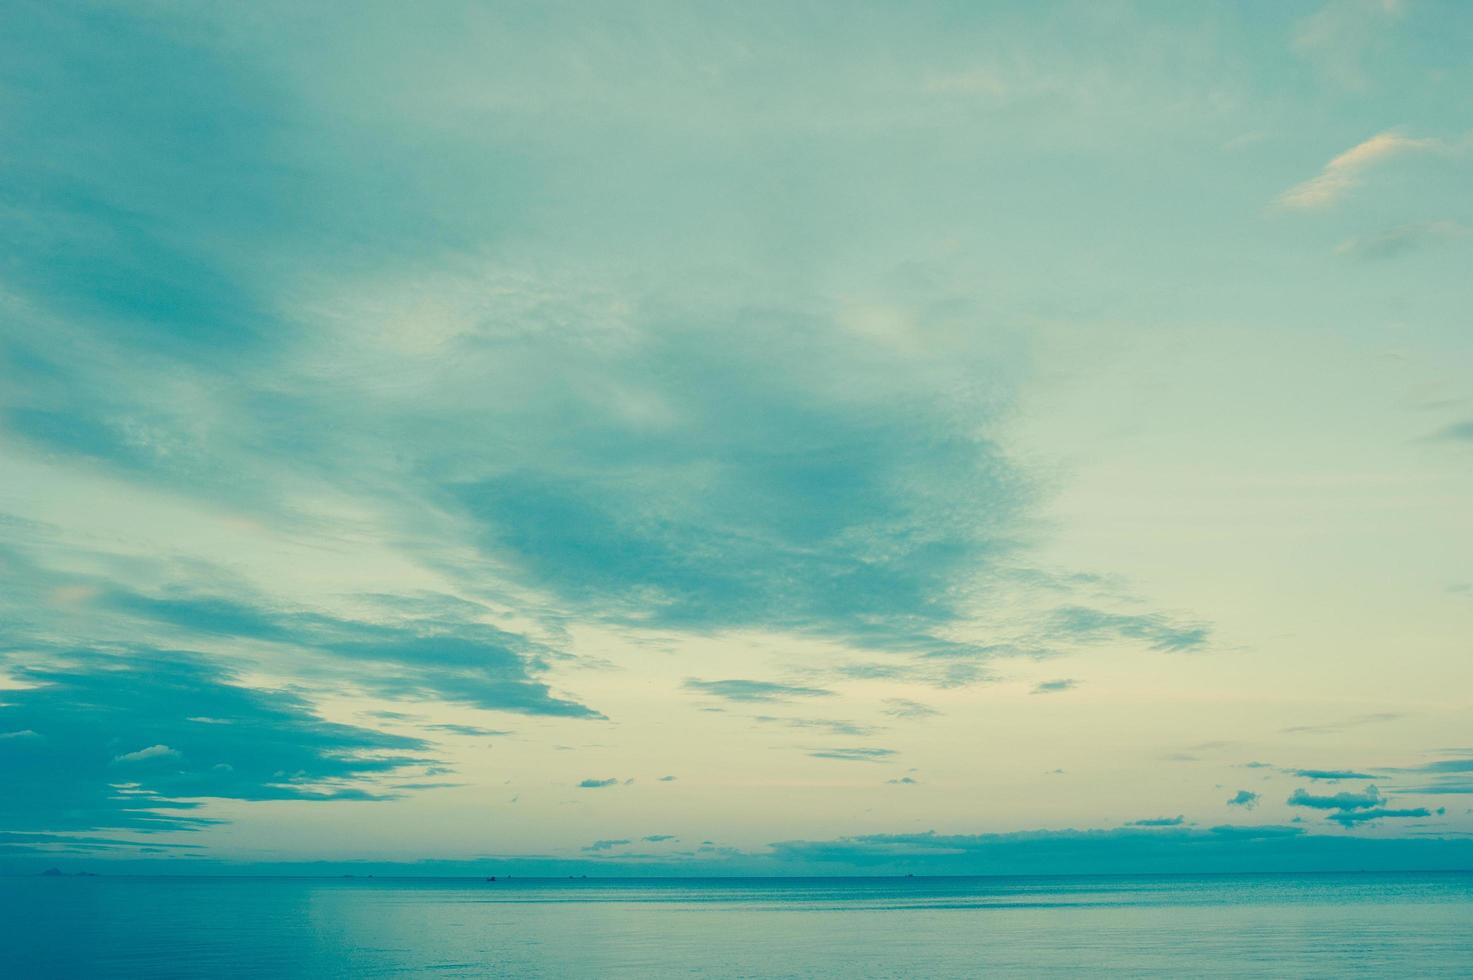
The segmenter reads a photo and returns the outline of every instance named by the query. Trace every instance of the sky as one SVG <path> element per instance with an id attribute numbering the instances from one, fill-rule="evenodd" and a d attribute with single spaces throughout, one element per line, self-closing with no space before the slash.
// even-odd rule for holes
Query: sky
<path id="1" fill-rule="evenodd" d="M 1473 102 L 1473 6 L 1455 2 L 735 4 L 9 2 L 0 24 L 0 869 L 362 867 L 655 873 L 1473 867 Z"/>

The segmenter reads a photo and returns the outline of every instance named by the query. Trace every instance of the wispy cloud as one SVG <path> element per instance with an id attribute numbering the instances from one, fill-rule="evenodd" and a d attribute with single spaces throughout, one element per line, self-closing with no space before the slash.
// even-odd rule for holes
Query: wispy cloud
<path id="1" fill-rule="evenodd" d="M 1443 428 L 1433 436 L 1433 439 L 1457 442 L 1473 443 L 1473 420 L 1468 420 L 1453 423 Z"/>
<path id="2" fill-rule="evenodd" d="M 1393 712 L 1376 712 L 1346 719 L 1342 721 L 1318 724 L 1295 725 L 1282 729 L 1283 734 L 1303 734 L 1322 735 L 1335 734 L 1348 729 L 1366 725 L 1387 723 L 1399 720 L 1403 715 Z"/>
<path id="3" fill-rule="evenodd" d="M 1355 259 L 1387 259 L 1396 257 L 1440 243 L 1460 238 L 1468 234 L 1468 229 L 1455 221 L 1444 220 L 1401 225 L 1376 234 L 1352 237 L 1341 242 L 1335 249 L 1336 254 Z"/>
<path id="4" fill-rule="evenodd" d="M 604 852 L 633 843 L 628 839 L 600 839 L 582 848 L 584 852 Z"/>
<path id="5" fill-rule="evenodd" d="M 1374 136 L 1334 157 L 1316 176 L 1285 191 L 1278 199 L 1279 206 L 1291 209 L 1311 209 L 1329 206 L 1360 184 L 1366 171 L 1375 165 L 1397 156 L 1432 150 L 1440 145 L 1438 140 L 1430 138 L 1411 138 L 1392 130 Z"/>
<path id="6" fill-rule="evenodd" d="M 1145 818 L 1129 822 L 1125 826 L 1146 828 L 1153 827 L 1179 827 L 1185 823 L 1185 818 L 1182 814 L 1172 817 Z"/>
<path id="7" fill-rule="evenodd" d="M 705 680 L 690 678 L 685 681 L 683 686 L 688 690 L 734 702 L 778 702 L 801 698 L 829 697 L 834 694 L 830 690 L 772 682 L 742 679 Z"/>
<path id="8" fill-rule="evenodd" d="M 803 718 L 790 718 L 762 715 L 755 716 L 753 720 L 764 723 L 779 724 L 790 728 L 810 730 L 823 730 L 835 735 L 864 736 L 874 734 L 877 730 L 874 726 L 862 725 L 854 722 L 838 720 Z"/>
<path id="9" fill-rule="evenodd" d="M 439 723 L 422 725 L 423 730 L 441 732 L 469 737 L 487 737 L 512 735 L 510 731 L 486 728 L 478 726 L 455 723 Z"/>
<path id="10" fill-rule="evenodd" d="M 1042 694 L 1058 693 L 1074 689 L 1079 683 L 1073 679 L 1058 679 L 1037 683 L 1030 693 L 1035 695 Z"/>
<path id="11" fill-rule="evenodd" d="M 867 747 L 845 747 L 843 748 L 828 748 L 815 750 L 808 753 L 812 758 L 846 761 L 864 761 L 868 762 L 879 761 L 895 755 L 895 751 L 887 748 Z"/>
<path id="12" fill-rule="evenodd" d="M 1071 606 L 1054 610 L 1049 627 L 1070 639 L 1087 642 L 1099 642 L 1115 639 L 1143 640 L 1152 649 L 1168 652 L 1185 652 L 1204 648 L 1212 632 L 1206 624 L 1178 623 L 1160 614 L 1117 613 L 1083 606 Z"/>
<path id="13" fill-rule="evenodd" d="M 589 789 L 596 789 L 612 787 L 620 784 L 620 780 L 617 778 L 585 778 L 578 783 L 578 788 Z"/>
<path id="14" fill-rule="evenodd" d="M 1427 818 L 1433 815 L 1427 808 L 1408 808 L 1400 809 L 1372 808 L 1366 809 L 1341 811 L 1329 815 L 1328 819 L 1347 827 L 1384 819 L 1408 819 Z"/>
<path id="15" fill-rule="evenodd" d="M 902 698 L 889 698 L 884 700 L 883 713 L 892 717 L 906 719 L 920 719 L 941 715 L 940 711 L 926 704 Z"/>

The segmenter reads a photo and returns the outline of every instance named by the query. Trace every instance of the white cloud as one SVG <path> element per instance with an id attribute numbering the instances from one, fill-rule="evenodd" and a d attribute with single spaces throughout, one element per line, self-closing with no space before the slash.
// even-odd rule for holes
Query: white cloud
<path id="1" fill-rule="evenodd" d="M 1324 207 L 1333 203 L 1360 182 L 1363 171 L 1376 163 L 1397 155 L 1434 149 L 1440 142 L 1432 138 L 1411 138 L 1389 130 L 1372 137 L 1333 158 L 1316 176 L 1287 190 L 1277 200 L 1285 208 L 1302 209 Z"/>
<path id="2" fill-rule="evenodd" d="M 164 744 L 156 744 L 139 750 L 118 756 L 113 760 L 117 762 L 136 762 L 159 758 L 176 758 L 180 757 L 180 752 Z"/>

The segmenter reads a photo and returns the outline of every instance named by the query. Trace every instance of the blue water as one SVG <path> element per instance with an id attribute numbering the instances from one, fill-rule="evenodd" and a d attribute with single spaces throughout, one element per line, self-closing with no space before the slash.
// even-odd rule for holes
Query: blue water
<path id="1" fill-rule="evenodd" d="M 361 977 L 384 976 L 905 978 L 1101 974 L 1124 976 L 1473 977 L 1473 873 L 1078 878 L 559 880 L 204 878 L 0 878 L 0 977 Z"/>

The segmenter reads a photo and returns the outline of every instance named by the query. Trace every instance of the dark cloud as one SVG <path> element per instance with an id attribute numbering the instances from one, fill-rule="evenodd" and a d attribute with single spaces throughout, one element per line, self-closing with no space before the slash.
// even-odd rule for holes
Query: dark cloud
<path id="1" fill-rule="evenodd" d="M 1340 811 L 1329 815 L 1328 819 L 1347 827 L 1388 818 L 1425 818 L 1431 816 L 1431 812 L 1425 808 L 1389 809 L 1379 808 Z"/>
<path id="2" fill-rule="evenodd" d="M 581 849 L 586 852 L 601 852 L 628 845 L 632 842 L 628 839 L 600 839 Z"/>
<path id="3" fill-rule="evenodd" d="M 96 603 L 100 608 L 166 625 L 198 636 L 260 641 L 313 650 L 353 669 L 353 682 L 394 698 L 441 698 L 482 708 L 540 715 L 600 718 L 598 711 L 556 696 L 533 675 L 545 667 L 549 653 L 521 637 L 481 623 L 433 618 L 386 623 L 349 620 L 316 613 L 278 609 L 237 598 L 192 594 L 153 596 L 115 588 L 104 593 Z"/>
<path id="4" fill-rule="evenodd" d="M 1246 790 L 1239 790 L 1234 795 L 1226 801 L 1227 805 L 1241 807 L 1245 809 L 1254 809 L 1260 800 L 1261 795 L 1257 793 Z"/>
<path id="5" fill-rule="evenodd" d="M 578 788 L 591 789 L 605 788 L 619 785 L 620 780 L 616 778 L 585 778 L 578 783 Z"/>
<path id="6" fill-rule="evenodd" d="M 744 679 L 706 680 L 691 678 L 684 682 L 685 689 L 735 702 L 777 702 L 800 698 L 828 697 L 834 695 L 831 690 Z"/>
<path id="7" fill-rule="evenodd" d="M 1296 789 L 1286 801 L 1289 805 L 1324 810 L 1343 810 L 1363 809 L 1375 807 L 1385 800 L 1376 786 L 1372 785 L 1359 792 L 1343 792 L 1331 795 L 1316 795 L 1302 788 Z"/>
<path id="8" fill-rule="evenodd" d="M 1172 817 L 1149 818 L 1132 821 L 1125 825 L 1129 827 L 1179 827 L 1186 821 L 1183 815 Z"/>
<path id="9" fill-rule="evenodd" d="M 1288 799 L 1289 805 L 1328 811 L 1326 818 L 1347 828 L 1384 819 L 1426 818 L 1432 815 L 1426 808 L 1389 808 L 1383 805 L 1388 801 L 1374 785 L 1370 785 L 1360 792 L 1346 792 L 1330 795 L 1320 795 L 1312 794 L 1301 788 L 1296 790 Z"/>
<path id="10" fill-rule="evenodd" d="M 1350 770 L 1289 769 L 1290 775 L 1313 780 L 1351 780 L 1372 779 L 1371 775 Z"/>
<path id="11" fill-rule="evenodd" d="M 11 675 L 29 686 L 7 692 L 0 710 L 0 729 L 35 735 L 0 739 L 0 767 L 8 784 L 0 799 L 0 828 L 35 831 L 118 829 L 143 831 L 191 829 L 212 821 L 196 814 L 202 800 L 344 800 L 381 798 L 374 779 L 425 763 L 423 741 L 323 721 L 295 694 L 242 687 L 230 673 L 191 654 L 132 651 L 124 658 L 72 650 L 65 666 L 11 665 Z"/>

